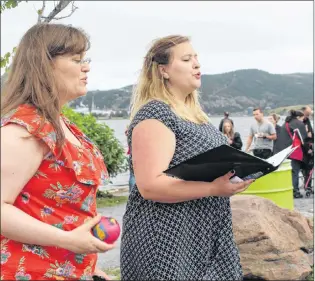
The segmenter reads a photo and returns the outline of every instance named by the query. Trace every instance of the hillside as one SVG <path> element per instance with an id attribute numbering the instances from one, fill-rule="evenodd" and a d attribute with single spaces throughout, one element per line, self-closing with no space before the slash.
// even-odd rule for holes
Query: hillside
<path id="1" fill-rule="evenodd" d="M 202 75 L 202 85 L 200 91 L 201 103 L 206 112 L 213 114 L 220 113 L 226 110 L 232 112 L 241 112 L 245 110 L 249 107 L 254 107 L 259 106 L 263 108 L 269 107 L 273 108 L 301 104 L 313 104 L 313 73 L 273 74 L 264 71 L 253 69 L 248 69 L 213 75 Z M 72 103 L 72 107 L 81 103 L 91 106 L 92 98 L 94 94 L 94 102 L 96 107 L 102 109 L 119 109 L 128 110 L 132 89 L 132 85 L 120 89 L 90 91 L 85 98 L 79 99 Z"/>

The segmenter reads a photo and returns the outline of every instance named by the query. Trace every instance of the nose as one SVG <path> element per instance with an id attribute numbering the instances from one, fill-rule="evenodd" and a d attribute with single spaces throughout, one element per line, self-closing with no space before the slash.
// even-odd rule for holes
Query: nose
<path id="1" fill-rule="evenodd" d="M 82 64 L 81 70 L 82 72 L 86 72 L 86 73 L 90 71 L 90 65 L 87 63 L 83 63 L 85 64 Z"/>
<path id="2" fill-rule="evenodd" d="M 197 58 L 195 58 L 194 61 L 194 69 L 199 69 L 201 66 Z"/>

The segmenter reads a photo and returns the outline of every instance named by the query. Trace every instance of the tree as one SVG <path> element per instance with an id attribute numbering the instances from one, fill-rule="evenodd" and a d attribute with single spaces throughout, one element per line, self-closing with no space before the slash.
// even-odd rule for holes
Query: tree
<path id="1" fill-rule="evenodd" d="M 95 143 L 100 150 L 104 158 L 104 162 L 106 165 L 109 173 L 111 177 L 113 177 L 120 173 L 124 172 L 128 169 L 128 165 L 123 145 L 120 142 L 115 136 L 113 130 L 109 128 L 106 124 L 102 123 L 98 123 L 96 118 L 90 114 L 86 115 L 81 114 L 76 112 L 72 109 L 67 106 L 63 107 L 63 114 L 70 120 L 74 123 Z"/>
<path id="2" fill-rule="evenodd" d="M 71 15 L 79 8 L 74 5 L 75 1 L 71 1 L 62 0 L 58 1 L 55 2 L 58 2 L 54 5 L 54 9 L 47 13 L 46 8 L 46 2 L 48 1 L 42 1 L 42 5 L 41 9 L 37 10 L 38 17 L 37 19 L 37 23 L 48 23 L 52 21 L 53 20 L 58 20 L 66 18 L 71 16 Z M 7 72 L 9 68 L 9 64 L 10 60 L 14 54 L 16 47 L 14 47 L 11 52 L 7 52 L 3 57 L 1 55 L 1 69 L 4 68 Z M 3 11 L 17 7 L 19 3 L 23 2 L 23 1 L 12 0 L 9 0 L 5 1 L 1 1 L 1 15 Z M 65 16 L 61 16 L 57 17 L 58 14 L 66 8 L 69 4 L 72 4 L 71 9 L 71 10 L 68 15 Z M 1 76 L 1 83 L 2 85 L 6 76 L 5 74 Z M 24 1 L 24 2 L 28 2 L 29 1 Z"/>
<path id="3" fill-rule="evenodd" d="M 49 16 L 44 16 L 45 9 L 46 7 L 46 2 L 48 1 L 42 1 L 42 8 L 37 11 L 38 13 L 38 21 L 36 22 L 40 23 L 44 22 L 47 23 L 51 21 L 52 20 L 58 20 L 66 18 L 71 16 L 71 15 L 79 8 L 74 5 L 75 1 L 70 1 L 60 0 L 62 1 L 58 1 L 58 3 L 55 7 L 48 15 Z M 68 15 L 60 17 L 56 17 L 59 13 L 67 7 L 70 3 L 72 3 L 72 7 L 70 12 Z"/>

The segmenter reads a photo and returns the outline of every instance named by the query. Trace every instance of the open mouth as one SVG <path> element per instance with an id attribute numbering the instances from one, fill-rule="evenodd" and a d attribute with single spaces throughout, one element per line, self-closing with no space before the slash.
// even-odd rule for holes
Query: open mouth
<path id="1" fill-rule="evenodd" d="M 194 75 L 197 79 L 199 79 L 201 78 L 201 73 L 200 72 Z"/>

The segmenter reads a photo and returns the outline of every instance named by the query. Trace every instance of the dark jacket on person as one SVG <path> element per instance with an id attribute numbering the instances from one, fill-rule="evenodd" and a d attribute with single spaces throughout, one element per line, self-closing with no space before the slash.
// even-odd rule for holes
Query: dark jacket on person
<path id="1" fill-rule="evenodd" d="M 284 122 L 279 131 L 279 136 L 277 131 L 277 141 L 275 145 L 274 146 L 274 154 L 275 154 L 286 148 L 291 145 L 292 145 L 292 140 L 286 129 L 286 123 L 288 122 Z M 293 137 L 294 131 L 293 133 L 294 129 L 299 129 L 299 130 L 304 143 L 307 138 L 307 134 L 304 123 L 296 118 L 291 120 L 288 124 L 289 124 L 290 131 Z"/>
<path id="2" fill-rule="evenodd" d="M 277 139 L 273 141 L 273 154 L 275 154 L 275 147 L 277 147 L 277 143 L 278 143 L 281 130 L 281 126 L 277 124 L 276 123 L 275 132 L 276 130 Z"/>
<path id="3" fill-rule="evenodd" d="M 240 134 L 237 132 L 235 132 L 234 135 L 234 137 L 232 141 L 233 141 L 231 145 L 231 147 L 233 147 L 237 149 L 241 150 L 241 149 L 243 145 Z"/>
<path id="4" fill-rule="evenodd" d="M 311 137 L 307 137 L 307 138 L 305 141 L 305 146 L 304 144 L 305 151 L 302 163 L 302 169 L 303 169 L 307 171 L 311 170 L 314 166 L 314 132 L 311 123 L 310 119 L 307 116 L 303 121 L 304 125 L 308 126 L 307 127 L 307 133 L 311 132 Z"/>
<path id="5" fill-rule="evenodd" d="M 307 127 L 307 133 L 310 132 L 311 132 L 312 136 L 312 138 L 314 137 L 314 133 L 311 123 L 310 119 L 307 117 L 303 120 L 304 125 L 308 126 Z"/>
<path id="6" fill-rule="evenodd" d="M 223 118 L 220 122 L 219 127 L 219 131 L 222 132 L 223 128 L 223 123 L 225 120 L 229 120 L 232 124 L 234 126 L 233 120 L 227 117 Z"/>

